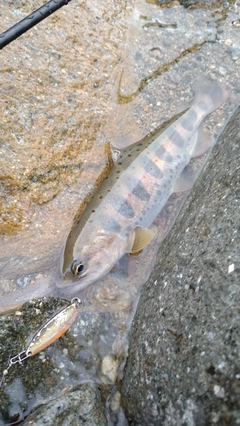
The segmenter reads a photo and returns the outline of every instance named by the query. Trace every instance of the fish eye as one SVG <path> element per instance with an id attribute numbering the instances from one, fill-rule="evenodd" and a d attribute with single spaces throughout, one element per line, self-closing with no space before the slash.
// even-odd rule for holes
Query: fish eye
<path id="1" fill-rule="evenodd" d="M 83 262 L 78 260 L 74 260 L 71 265 L 71 272 L 75 275 L 79 275 L 83 272 L 84 268 L 84 264 Z"/>

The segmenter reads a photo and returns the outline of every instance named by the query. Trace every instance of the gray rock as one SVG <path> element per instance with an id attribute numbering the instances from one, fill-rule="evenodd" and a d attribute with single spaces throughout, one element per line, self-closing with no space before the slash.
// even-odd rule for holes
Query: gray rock
<path id="1" fill-rule="evenodd" d="M 24 425 L 27 426 L 33 425 L 38 426 L 42 425 L 55 426 L 64 426 L 62 425 L 71 426 L 71 425 L 78 426 L 84 425 L 91 426 L 106 426 L 107 424 L 103 406 L 101 400 L 101 396 L 96 384 L 92 383 L 84 383 L 77 389 L 70 391 L 56 400 L 50 401 L 47 405 L 43 405 L 36 410 L 25 420 Z"/>
<path id="2" fill-rule="evenodd" d="M 143 289 L 131 332 L 129 356 L 124 379 L 122 393 L 124 406 L 130 422 L 135 425 L 188 425 L 237 425 L 240 421 L 240 397 L 239 390 L 240 368 L 240 313 L 239 222 L 239 193 L 240 185 L 239 166 L 240 106 L 235 112 L 218 141 L 212 152 L 209 160 L 191 193 L 168 237 L 161 247 L 155 269 Z"/>

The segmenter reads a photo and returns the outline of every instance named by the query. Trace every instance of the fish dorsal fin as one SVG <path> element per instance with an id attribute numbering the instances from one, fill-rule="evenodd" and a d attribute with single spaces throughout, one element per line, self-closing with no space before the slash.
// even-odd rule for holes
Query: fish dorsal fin
<path id="1" fill-rule="evenodd" d="M 134 233 L 135 235 L 134 240 L 130 253 L 132 254 L 136 254 L 139 252 L 150 243 L 153 237 L 153 236 L 150 230 L 146 228 L 137 227 L 134 229 Z"/>

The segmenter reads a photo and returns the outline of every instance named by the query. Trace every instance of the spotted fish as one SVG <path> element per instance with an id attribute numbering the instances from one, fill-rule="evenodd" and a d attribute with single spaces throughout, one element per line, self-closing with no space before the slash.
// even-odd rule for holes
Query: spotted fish
<path id="1" fill-rule="evenodd" d="M 80 217 L 74 223 L 66 242 L 54 280 L 44 279 L 36 284 L 2 297 L 0 303 L 0 312 L 10 311 L 32 298 L 47 296 L 57 296 L 71 299 L 78 291 L 95 282 L 109 272 L 125 253 L 138 253 L 151 241 L 152 235 L 149 228 L 161 211 L 172 193 L 189 189 L 193 183 L 194 177 L 186 173 L 186 167 L 192 157 L 203 154 L 209 147 L 206 137 L 199 137 L 201 123 L 205 117 L 220 106 L 229 97 L 229 89 L 222 84 L 207 78 L 200 78 L 197 85 L 196 96 L 190 109 L 182 115 L 162 133 L 153 136 L 133 145 L 122 151 L 115 165 L 107 178 L 81 213 Z"/>
<path id="2" fill-rule="evenodd" d="M 126 253 L 138 253 L 151 241 L 152 235 L 149 228 L 164 207 L 170 196 L 174 192 L 188 189 L 193 183 L 185 171 L 190 159 L 204 153 L 210 145 L 198 137 L 199 128 L 204 118 L 222 104 L 230 94 L 228 88 L 210 79 L 202 77 L 198 80 L 196 94 L 192 106 L 180 118 L 144 149 L 139 148 L 139 153 L 133 161 L 130 160 L 111 188 L 105 194 L 94 209 L 81 217 L 79 222 L 78 235 L 71 232 L 67 241 L 55 284 L 60 288 L 71 287 L 71 292 L 75 293 L 105 276 Z"/>

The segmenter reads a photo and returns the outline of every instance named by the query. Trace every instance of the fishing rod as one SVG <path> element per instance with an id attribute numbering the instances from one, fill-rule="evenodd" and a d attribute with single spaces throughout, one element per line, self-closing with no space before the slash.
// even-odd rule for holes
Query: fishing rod
<path id="1" fill-rule="evenodd" d="M 24 33 L 40 22 L 44 19 L 49 16 L 63 6 L 68 4 L 70 0 L 51 0 L 46 3 L 38 9 L 33 12 L 25 18 L 1 34 L 0 35 L 0 49 L 4 48 L 7 45 Z"/>

